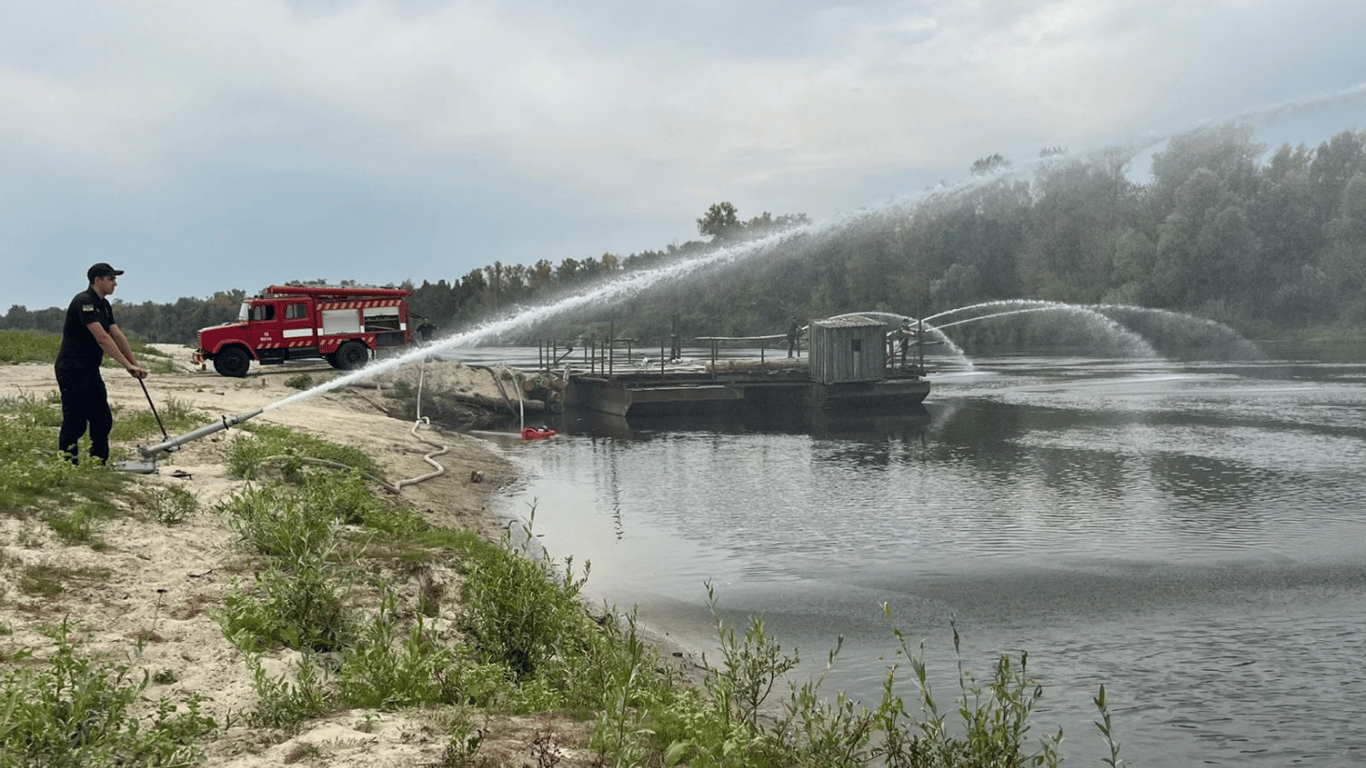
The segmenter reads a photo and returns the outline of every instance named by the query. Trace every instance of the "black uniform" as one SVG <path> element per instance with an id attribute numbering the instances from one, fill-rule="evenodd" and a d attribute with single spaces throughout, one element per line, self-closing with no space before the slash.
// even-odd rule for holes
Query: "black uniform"
<path id="1" fill-rule="evenodd" d="M 115 323 L 111 304 L 90 287 L 73 298 L 66 312 L 61 347 L 54 366 L 61 396 L 63 420 L 59 435 L 59 447 L 75 463 L 77 459 L 77 443 L 88 427 L 91 440 L 90 455 L 107 462 L 110 452 L 109 439 L 113 418 L 100 368 L 105 353 L 87 325 L 98 321 L 107 332 Z"/>

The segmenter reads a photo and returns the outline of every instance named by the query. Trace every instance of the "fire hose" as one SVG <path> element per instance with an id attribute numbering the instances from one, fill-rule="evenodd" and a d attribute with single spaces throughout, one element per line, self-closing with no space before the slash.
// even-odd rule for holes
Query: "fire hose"
<path id="1" fill-rule="evenodd" d="M 417 399 L 415 411 L 416 419 L 410 432 L 416 440 L 438 449 L 425 455 L 422 459 L 434 468 L 433 472 L 414 478 L 398 481 L 395 485 L 396 489 L 400 489 L 405 486 L 415 484 L 444 474 L 446 468 L 433 458 L 449 452 L 447 447 L 421 437 L 417 434 L 418 430 L 423 424 L 430 425 L 430 419 L 421 415 L 422 391 L 425 378 L 425 357 L 419 372 L 419 381 L 416 395 Z"/>
<path id="2" fill-rule="evenodd" d="M 221 416 L 219 420 L 176 437 L 169 436 L 144 382 L 139 379 L 154 416 L 165 440 L 154 445 L 136 447 L 142 460 L 118 462 L 116 469 L 143 474 L 152 474 L 158 472 L 157 461 L 164 455 L 176 451 L 186 443 L 240 424 L 263 413 L 266 409 L 260 408 L 232 416 Z M 421 437 L 416 433 L 423 424 L 430 425 L 430 419 L 420 415 L 421 405 L 422 376 L 425 372 L 425 361 L 420 375 L 418 393 L 417 418 L 410 432 L 418 441 L 437 449 L 424 455 L 423 460 L 433 467 L 434 471 L 417 477 L 401 480 L 393 484 L 367 474 L 366 478 L 397 495 L 404 486 L 413 485 L 445 474 L 445 468 L 433 458 L 449 452 L 447 447 Z M 355 468 L 338 462 L 305 457 L 301 457 L 304 462 L 341 469 L 350 470 Z"/>

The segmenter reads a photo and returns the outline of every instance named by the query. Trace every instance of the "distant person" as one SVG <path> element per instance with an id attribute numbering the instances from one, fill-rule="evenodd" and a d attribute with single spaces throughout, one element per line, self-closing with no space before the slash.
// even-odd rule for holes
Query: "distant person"
<path id="1" fill-rule="evenodd" d="M 98 263 L 87 269 L 88 288 L 74 296 L 66 312 L 60 349 L 55 364 L 55 373 L 61 397 L 62 423 L 59 434 L 59 448 L 74 465 L 79 462 L 78 441 L 89 429 L 91 457 L 107 463 L 110 453 L 109 436 L 114 422 L 100 368 L 106 352 L 136 379 L 145 379 L 149 372 L 138 363 L 127 339 L 117 325 L 107 297 L 116 290 L 118 276 L 124 273 L 105 263 Z"/>
<path id="2" fill-rule="evenodd" d="M 794 317 L 790 322 L 786 337 L 786 342 L 788 349 L 787 357 L 792 358 L 796 352 L 801 330 L 799 321 Z"/>
<path id="3" fill-rule="evenodd" d="M 417 330 L 419 334 L 420 340 L 423 344 L 430 344 L 433 338 L 434 332 L 438 329 L 429 319 L 424 317 L 422 323 L 418 326 Z"/>
<path id="4" fill-rule="evenodd" d="M 916 337 L 916 331 L 911 327 L 909 323 L 902 323 L 900 330 L 899 350 L 902 364 L 904 367 L 908 353 L 910 339 Z"/>

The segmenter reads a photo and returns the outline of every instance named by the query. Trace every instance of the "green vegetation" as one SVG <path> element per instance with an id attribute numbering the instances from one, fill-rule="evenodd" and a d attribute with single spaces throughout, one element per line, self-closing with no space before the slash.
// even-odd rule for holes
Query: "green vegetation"
<path id="1" fill-rule="evenodd" d="M 174 487 L 149 487 L 139 489 L 143 507 L 149 518 L 164 525 L 174 525 L 185 522 L 198 510 L 199 504 L 197 497 L 192 493 L 182 488 Z"/>
<path id="2" fill-rule="evenodd" d="M 53 363 L 59 351 L 61 342 L 61 317 L 54 327 L 39 330 L 25 329 L 0 330 L 0 363 L 21 363 L 28 362 Z M 144 342 L 130 337 L 130 343 L 140 362 L 153 373 L 171 373 L 174 369 L 173 361 L 163 352 L 148 346 Z M 106 356 L 104 366 L 113 367 L 114 363 Z"/>
<path id="3" fill-rule="evenodd" d="M 112 501 L 121 498 L 135 511 L 163 523 L 179 522 L 194 511 L 195 503 L 185 492 L 131 483 L 130 477 L 86 461 L 75 467 L 63 459 L 55 447 L 60 423 L 60 401 L 55 393 L 41 399 L 28 394 L 0 399 L 0 510 L 18 519 L 43 518 L 64 540 L 93 542 L 98 521 L 125 512 Z M 155 419 L 148 411 L 127 415 L 117 413 L 112 438 L 117 441 L 128 441 L 143 436 L 158 434 Z M 189 429 L 207 420 L 172 399 L 159 410 L 168 429 Z"/>
<path id="4" fill-rule="evenodd" d="M 866 705 L 821 690 L 824 674 L 808 682 L 787 679 L 799 661 L 766 632 L 762 618 L 752 617 L 742 631 L 722 622 L 716 594 L 708 588 L 720 653 L 698 686 L 689 686 L 643 640 L 634 616 L 594 615 L 581 601 L 589 565 L 552 559 L 538 549 L 530 523 L 492 543 L 470 533 L 430 525 L 421 514 L 376 491 L 378 470 L 363 454 L 288 430 L 260 426 L 235 436 L 232 464 L 249 483 L 214 509 L 236 533 L 252 566 L 251 576 L 239 576 L 214 616 L 226 637 L 243 651 L 255 685 L 255 705 L 234 715 L 238 722 L 285 739 L 313 719 L 349 710 L 420 711 L 445 743 L 445 766 L 497 765 L 481 753 L 486 725 L 514 715 L 535 714 L 583 729 L 600 766 L 902 766 L 911 768 L 1058 765 L 1061 733 L 1030 742 L 1030 718 L 1041 689 L 1027 674 L 1026 658 L 1001 657 L 989 677 L 979 680 L 960 661 L 954 706 L 943 709 L 931 689 L 925 664 L 900 629 L 892 628 L 901 661 L 887 670 L 883 700 Z M 5 649 L 0 680 L 0 768 L 25 765 L 177 766 L 201 763 L 204 747 L 226 727 L 203 714 L 198 693 L 176 702 L 147 697 L 148 682 L 172 682 L 170 672 L 133 674 L 128 667 L 81 656 L 65 622 L 53 635 L 55 649 L 40 663 L 32 657 L 38 649 Z M 100 468 L 72 468 L 51 452 L 18 450 L 26 440 L 50 444 L 56 428 L 52 404 L 21 397 L 0 403 L 0 441 L 11 448 L 0 470 L 0 486 L 23 503 L 5 503 L 4 514 L 24 520 L 63 519 L 60 537 L 71 546 L 95 540 L 101 516 L 119 513 L 100 483 L 114 482 L 146 517 L 173 523 L 194 512 L 194 501 L 174 493 L 138 497 L 132 477 Z M 68 584 L 108 578 L 99 568 L 74 569 L 5 557 L 0 562 L 24 597 L 58 596 Z M 282 647 L 297 649 L 302 660 L 288 675 L 272 675 L 262 663 L 263 654 Z M 1113 766 L 1119 762 L 1103 688 L 1096 699 Z M 542 734 L 531 747 L 541 766 L 556 763 L 551 736 Z M 899 692 L 902 665 L 910 667 L 915 693 L 908 702 Z M 138 652 L 156 634 L 149 629 L 138 635 Z M 18 480 L 39 475 L 54 479 L 49 485 Z"/>
<path id="5" fill-rule="evenodd" d="M 1059 148 L 1045 148 L 1032 175 L 1012 174 L 1013 161 L 995 153 L 972 163 L 973 183 L 931 192 L 912 205 L 867 210 L 836 224 L 758 249 L 753 257 L 671 281 L 667 288 L 554 319 L 554 326 L 524 329 L 516 342 L 604 335 L 609 328 L 641 340 L 665 338 L 677 317 L 683 337 L 778 333 L 792 315 L 806 320 L 852 311 L 878 310 L 924 317 L 977 302 L 1018 298 L 1084 304 L 1123 304 L 1195 314 L 1261 337 L 1356 332 L 1366 315 L 1366 130 L 1344 130 L 1316 147 L 1283 145 L 1272 149 L 1254 141 L 1251 126 L 1230 124 L 1202 127 L 1171 138 L 1146 168 L 1133 167 L 1135 158 L 1120 150 L 1074 158 Z M 412 308 L 447 330 L 478 322 L 514 306 L 535 305 L 625 273 L 647 270 L 807 223 L 803 214 L 742 218 L 731 202 L 718 202 L 695 221 L 703 239 L 643 253 L 483 266 L 454 281 L 412 283 Z M 124 331 L 154 341 L 192 343 L 196 329 L 232 318 L 243 293 L 221 291 L 209 299 L 117 306 Z M 1019 331 L 1017 318 L 963 327 L 953 335 L 962 345 L 1008 344 L 1049 338 L 1047 328 Z M 58 331 L 62 310 L 13 307 L 0 321 L 0 328 Z"/>
<path id="6" fill-rule="evenodd" d="M 11 330 L 0 331 L 0 363 L 42 362 L 53 363 L 59 351 L 61 339 L 58 326 L 57 331 Z"/>
<path id="7" fill-rule="evenodd" d="M 148 680 L 134 680 L 128 668 L 78 657 L 65 622 L 52 635 L 56 648 L 43 666 L 29 664 L 32 648 L 2 655 L 9 663 L 24 663 L 0 673 L 0 766 L 39 765 L 107 766 L 122 765 L 175 766 L 195 764 L 200 753 L 198 742 L 212 732 L 215 723 L 200 714 L 201 697 L 194 693 L 183 711 L 167 699 L 152 702 L 143 696 Z M 53 447 L 60 418 L 57 400 L 22 396 L 0 400 L 0 507 L 4 515 L 21 521 L 42 520 L 60 542 L 102 549 L 97 533 L 99 523 L 120 514 L 139 514 L 164 492 L 134 485 L 130 477 L 87 462 L 76 468 L 61 458 Z M 44 560 L 26 566 L 18 559 L 0 558 L 0 568 L 12 571 L 19 595 L 29 598 L 55 599 L 73 583 L 98 584 L 108 579 L 108 570 L 96 567 L 71 568 Z M 173 521 L 163 512 L 148 515 L 164 522 L 177 522 L 194 510 L 183 500 L 175 500 Z M 20 544 L 41 547 L 41 537 L 21 532 Z M 175 419 L 193 419 L 174 408 Z M 130 433 L 137 425 L 124 425 Z"/>
<path id="8" fill-rule="evenodd" d="M 64 622 L 54 635 L 55 651 L 41 667 L 27 666 L 5 671 L 0 678 L 0 766 L 78 766 L 94 768 L 133 765 L 169 768 L 199 764 L 202 753 L 198 742 L 213 735 L 217 723 L 200 713 L 203 696 L 192 694 L 183 710 L 166 697 L 153 702 L 143 695 L 149 680 L 133 678 L 127 666 L 100 663 L 77 656 L 69 639 L 69 629 Z"/>
<path id="9" fill-rule="evenodd" d="M 156 442 L 161 440 L 160 432 L 163 427 L 168 434 L 180 434 L 208 423 L 209 419 L 203 414 L 196 412 L 184 403 L 173 398 L 167 398 L 155 404 L 156 410 L 154 415 L 150 409 L 139 408 L 130 412 L 115 406 L 115 421 L 111 436 L 111 441 L 132 441 L 144 436 L 155 436 Z"/>
<path id="10" fill-rule="evenodd" d="M 370 456 L 353 447 L 341 445 L 280 426 L 253 422 L 241 425 L 248 437 L 233 441 L 228 452 L 228 468 L 232 476 L 250 480 L 257 479 L 264 464 L 275 463 L 289 481 L 298 481 L 303 477 L 301 470 L 307 459 L 317 463 L 325 462 L 377 476 L 381 472 Z"/>

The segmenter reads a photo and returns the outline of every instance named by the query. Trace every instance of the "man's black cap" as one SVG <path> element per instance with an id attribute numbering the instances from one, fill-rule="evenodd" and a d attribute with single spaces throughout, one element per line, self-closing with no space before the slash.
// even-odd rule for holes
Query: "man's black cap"
<path id="1" fill-rule="evenodd" d="M 88 269 L 87 274 L 88 280 L 92 281 L 98 278 L 112 276 L 118 276 L 124 274 L 124 270 L 116 270 L 110 264 L 101 262 L 93 265 Z"/>

